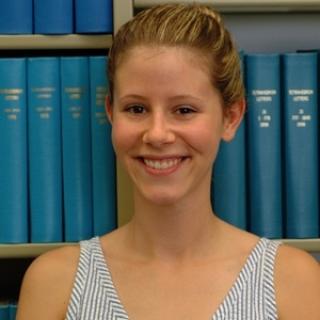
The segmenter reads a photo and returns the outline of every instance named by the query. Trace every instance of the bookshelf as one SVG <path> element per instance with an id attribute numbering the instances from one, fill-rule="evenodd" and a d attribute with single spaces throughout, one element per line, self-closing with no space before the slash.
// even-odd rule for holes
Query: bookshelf
<path id="1" fill-rule="evenodd" d="M 254 0 L 208 0 L 206 1 L 197 1 L 208 5 L 212 5 L 220 11 L 223 12 L 231 12 L 235 13 L 246 12 L 246 13 L 251 12 L 257 13 L 258 12 L 290 12 L 294 11 L 303 12 L 308 12 L 313 11 L 320 8 L 320 1 L 316 0 L 308 0 L 304 1 L 294 0 L 260 0 L 262 1 Z M 138 9 L 142 9 L 153 5 L 165 3 L 169 1 L 161 0 L 134 0 L 134 8 Z M 184 0 L 185 3 L 190 3 L 195 2 L 192 0 Z M 182 2 L 177 0 L 173 0 L 172 3 L 177 3 Z"/>
<path id="2" fill-rule="evenodd" d="M 21 55 L 30 54 L 42 55 L 51 54 L 56 55 L 68 53 L 73 55 L 89 53 L 93 53 L 105 54 L 112 43 L 112 34 L 100 34 L 84 35 L 80 34 L 58 35 L 44 35 L 32 34 L 30 35 L 0 35 L 0 48 L 2 56 Z M 0 282 L 0 300 L 17 299 L 19 292 L 22 279 L 26 270 L 34 258 L 47 251 L 58 248 L 63 246 L 72 245 L 72 243 L 25 243 L 21 244 L 0 244 L 0 271 L 2 275 Z"/>
<path id="3" fill-rule="evenodd" d="M 237 0 L 213 0 L 200 2 L 210 5 L 214 5 L 225 17 L 226 23 L 238 42 L 247 50 L 251 51 L 268 50 L 288 50 L 293 44 L 296 49 L 297 45 L 292 39 L 300 39 L 299 48 L 304 49 L 309 48 L 320 42 L 320 35 L 318 31 L 320 26 L 320 0 L 308 0 L 304 1 L 294 0 L 249 0 L 245 1 Z M 16 50 L 20 52 L 24 50 L 106 50 L 112 45 L 112 35 L 66 35 L 60 36 L 28 35 L 0 35 L 0 48 L 3 52 Z M 69 245 L 72 243 L 52 243 L 48 244 L 0 244 L 0 262 L 4 271 L 17 267 L 17 278 L 21 279 L 22 270 L 26 268 L 33 258 L 47 251 L 63 246 Z M 114 29 L 117 30 L 120 26 L 131 18 L 135 12 L 153 5 L 168 2 L 164 0 L 114 0 Z M 118 163 L 117 171 L 119 224 L 124 224 L 131 216 L 127 214 L 132 212 L 132 192 L 129 180 L 126 174 Z M 320 239 L 282 239 L 282 242 L 313 253 L 320 252 Z M 0 281 L 0 291 L 19 284 L 16 278 L 14 283 L 5 279 Z M 184 2 L 195 2 L 192 0 L 184 0 Z M 261 29 L 265 37 L 261 38 Z M 302 33 L 303 37 L 298 36 Z"/>
<path id="4" fill-rule="evenodd" d="M 112 35 L 80 35 L 74 34 L 57 36 L 45 35 L 0 35 L 0 50 L 46 50 L 69 49 L 106 49 L 110 47 L 112 43 Z"/>
<path id="5" fill-rule="evenodd" d="M 212 5 L 222 13 L 227 26 L 242 49 L 249 52 L 282 52 L 299 49 L 309 49 L 320 43 L 320 35 L 318 31 L 320 28 L 320 0 L 301 1 L 297 0 L 249 0 L 245 1 L 237 0 L 209 0 L 207 1 L 197 1 L 208 5 Z M 132 187 L 129 178 L 119 164 L 117 173 L 118 195 L 118 221 L 120 225 L 124 224 L 130 219 L 133 205 Z M 169 2 L 164 0 L 117 0 L 115 7 L 115 30 L 132 17 L 134 13 L 154 5 Z M 283 239 L 282 241 L 287 244 L 313 253 L 320 253 L 320 239 Z M 182 2 L 190 3 L 195 2 L 192 0 L 185 0 Z M 172 0 L 171 3 L 179 3 L 179 0 Z"/>
<path id="6" fill-rule="evenodd" d="M 56 249 L 61 247 L 76 244 L 74 243 L 65 242 L 63 243 L 38 243 L 40 244 L 35 243 L 13 244 L 0 244 L 0 259 L 9 259 L 16 258 L 14 259 L 25 258 L 34 258 L 50 250 Z"/>

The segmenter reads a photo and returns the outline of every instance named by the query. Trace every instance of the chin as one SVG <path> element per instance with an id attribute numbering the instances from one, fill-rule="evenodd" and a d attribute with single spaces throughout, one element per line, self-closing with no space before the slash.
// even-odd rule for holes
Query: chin
<path id="1" fill-rule="evenodd" d="M 143 192 L 142 195 L 147 201 L 155 205 L 162 206 L 170 206 L 176 204 L 181 197 L 171 191 L 172 192 L 164 191 L 162 192 L 158 190 L 153 191 L 155 192 L 150 192 L 150 190 L 147 192 Z"/>

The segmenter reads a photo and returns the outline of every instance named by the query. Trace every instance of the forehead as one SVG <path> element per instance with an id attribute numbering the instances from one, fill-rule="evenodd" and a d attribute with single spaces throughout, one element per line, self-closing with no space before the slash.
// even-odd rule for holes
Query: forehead
<path id="1" fill-rule="evenodd" d="M 210 62 L 209 55 L 198 49 L 187 46 L 146 45 L 145 45 L 137 45 L 120 54 L 117 60 L 116 69 L 116 73 L 121 69 L 125 68 L 128 64 L 133 63 L 137 63 L 145 61 L 150 61 L 159 59 L 164 58 L 169 62 L 168 58 L 169 60 L 176 59 L 184 62 L 191 66 L 195 67 L 202 70 L 203 72 L 207 73 L 210 78 L 212 73 L 212 66 Z"/>
<path id="2" fill-rule="evenodd" d="M 212 83 L 208 63 L 203 59 L 199 58 L 199 54 L 194 50 L 182 47 L 160 47 L 140 46 L 130 50 L 122 60 L 118 67 L 115 77 L 115 84 L 114 88 L 115 98 L 122 98 L 126 96 L 141 96 L 152 100 L 161 99 L 169 99 L 175 96 L 191 95 L 200 99 L 210 99 L 214 96 L 220 96 L 219 92 Z"/>

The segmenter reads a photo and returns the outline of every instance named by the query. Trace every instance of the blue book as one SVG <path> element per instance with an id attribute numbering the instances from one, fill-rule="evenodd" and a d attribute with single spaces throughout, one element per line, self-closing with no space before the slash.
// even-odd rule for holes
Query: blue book
<path id="1" fill-rule="evenodd" d="M 93 184 L 93 211 L 94 235 L 101 235 L 110 231 L 116 228 L 116 174 L 115 157 L 111 139 L 111 126 L 107 118 L 105 108 L 105 100 L 108 88 L 107 83 L 106 69 L 107 58 L 104 56 L 93 56 L 89 58 L 90 66 L 90 80 L 91 102 L 91 117 L 92 139 L 92 164 L 93 170 L 92 174 Z"/>
<path id="2" fill-rule="evenodd" d="M 246 178 L 246 166 L 245 117 L 237 131 L 236 135 L 232 141 L 228 142 L 221 141 L 218 154 L 214 164 L 211 191 L 211 201 L 213 204 L 214 212 L 222 219 L 229 223 L 242 229 L 247 229 L 247 203 L 246 199 L 247 195 Z M 243 54 L 241 51 L 240 54 L 242 71 L 243 73 Z"/>
<path id="3" fill-rule="evenodd" d="M 10 303 L 8 307 L 9 311 L 9 318 L 7 319 L 12 320 L 16 320 L 17 306 L 17 304 L 15 303 Z"/>
<path id="4" fill-rule="evenodd" d="M 32 0 L 0 0 L 0 34 L 32 34 L 33 30 L 33 13 Z"/>
<path id="5" fill-rule="evenodd" d="M 112 0 L 75 0 L 75 29 L 76 33 L 113 33 L 113 9 Z"/>
<path id="6" fill-rule="evenodd" d="M 58 242 L 63 240 L 62 235 L 62 174 L 61 129 L 60 76 L 60 68 L 59 58 L 53 57 L 46 57 L 44 58 L 28 58 L 28 122 L 29 158 L 29 185 L 31 242 Z"/>
<path id="7" fill-rule="evenodd" d="M 3 302 L 5 303 L 0 303 L 0 320 L 10 320 L 9 308 L 7 303 Z"/>
<path id="8" fill-rule="evenodd" d="M 64 197 L 64 211 L 65 241 L 77 241 L 89 238 L 93 235 L 92 208 L 92 191 L 91 137 L 90 114 L 89 81 L 89 65 L 87 57 L 61 57 L 61 82 L 62 104 L 62 130 L 63 152 L 63 175 Z"/>
<path id="9" fill-rule="evenodd" d="M 281 238 L 283 234 L 282 226 L 283 214 L 282 191 L 281 135 L 281 110 L 280 81 L 280 56 L 277 54 L 248 54 L 245 58 L 246 69 L 245 69 L 248 104 L 247 121 L 248 165 L 249 185 L 250 231 L 260 236 L 264 236 L 270 238 Z"/>
<path id="10" fill-rule="evenodd" d="M 34 33 L 41 34 L 69 34 L 73 33 L 73 0 L 34 0 Z"/>
<path id="11" fill-rule="evenodd" d="M 28 215 L 27 192 L 28 188 L 27 177 L 27 123 L 26 119 L 27 115 L 26 74 L 26 62 L 25 58 L 16 58 L 6 59 L 2 58 L 0 61 L 0 158 L 0 243 L 21 243 L 28 241 Z"/>
<path id="12" fill-rule="evenodd" d="M 246 187 L 246 174 L 245 139 L 245 123 L 244 119 L 231 143 L 222 141 L 220 145 L 217 157 L 215 161 L 212 182 L 212 192 L 211 194 L 214 211 L 220 218 L 233 225 L 245 230 L 247 226 Z"/>
<path id="13" fill-rule="evenodd" d="M 285 148 L 285 176 L 286 204 L 286 236 L 292 238 L 310 238 L 319 236 L 319 187 L 318 168 L 319 164 L 318 153 L 318 113 L 317 98 L 318 94 L 317 71 L 317 53 L 289 53 L 283 55 L 283 81 L 284 103 Z"/>

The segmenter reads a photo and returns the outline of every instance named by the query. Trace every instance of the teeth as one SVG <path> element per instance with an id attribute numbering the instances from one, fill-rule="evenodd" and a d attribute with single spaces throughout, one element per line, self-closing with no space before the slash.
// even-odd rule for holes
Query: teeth
<path id="1" fill-rule="evenodd" d="M 144 163 L 149 167 L 154 169 L 161 170 L 167 169 L 176 166 L 181 160 L 181 158 L 177 159 L 172 159 L 160 160 L 156 160 L 144 159 Z"/>

